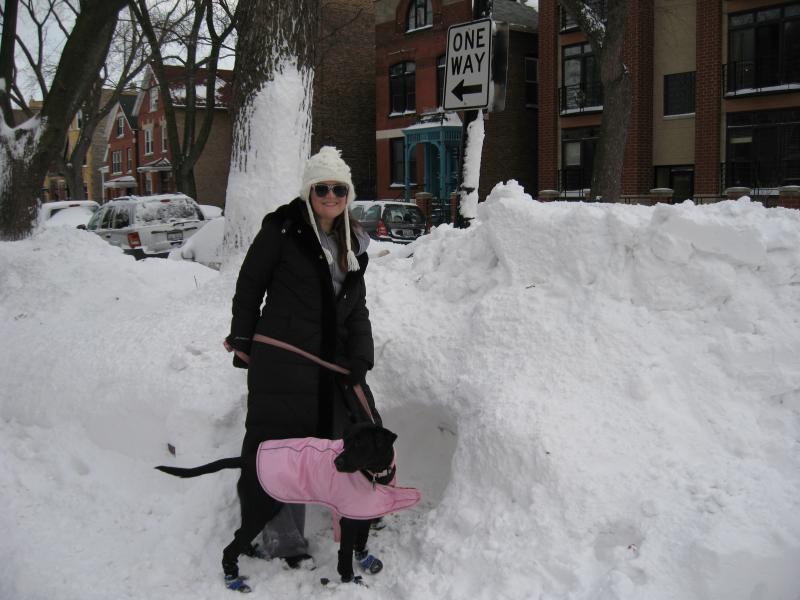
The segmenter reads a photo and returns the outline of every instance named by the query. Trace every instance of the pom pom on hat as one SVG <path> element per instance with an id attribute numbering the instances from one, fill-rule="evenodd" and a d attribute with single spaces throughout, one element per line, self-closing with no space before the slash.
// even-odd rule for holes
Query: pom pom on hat
<path id="1" fill-rule="evenodd" d="M 310 190 L 313 185 L 325 181 L 336 181 L 346 184 L 348 188 L 347 204 L 350 205 L 356 197 L 351 175 L 351 169 L 341 157 L 341 151 L 332 146 L 323 146 L 317 154 L 313 155 L 306 161 L 303 173 L 300 197 L 307 203 L 310 199 Z"/>

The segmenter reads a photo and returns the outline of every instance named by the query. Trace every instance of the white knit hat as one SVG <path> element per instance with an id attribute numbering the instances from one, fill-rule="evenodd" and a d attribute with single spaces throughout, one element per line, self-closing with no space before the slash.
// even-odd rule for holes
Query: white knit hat
<path id="1" fill-rule="evenodd" d="M 334 181 L 343 183 L 348 186 L 347 206 L 351 204 L 356 197 L 349 166 L 342 160 L 340 151 L 332 146 L 323 146 L 317 154 L 311 156 L 306 162 L 303 173 L 302 185 L 300 191 L 300 198 L 305 201 L 311 224 L 319 240 L 319 234 L 310 201 L 311 187 L 315 184 L 325 181 Z M 361 268 L 355 254 L 351 248 L 349 220 L 348 215 L 344 214 L 347 261 L 349 271 L 357 271 Z M 332 254 L 320 243 L 329 265 L 333 262 Z"/>

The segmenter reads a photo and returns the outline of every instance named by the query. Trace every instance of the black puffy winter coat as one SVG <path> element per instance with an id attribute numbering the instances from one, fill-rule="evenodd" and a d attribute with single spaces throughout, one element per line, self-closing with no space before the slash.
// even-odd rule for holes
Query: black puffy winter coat
<path id="1" fill-rule="evenodd" d="M 329 361 L 346 366 L 351 359 L 357 358 L 372 366 L 374 358 L 372 331 L 365 299 L 364 273 L 369 259 L 365 251 L 358 256 L 360 270 L 348 273 L 339 294 L 335 296 L 330 272 L 319 241 L 309 223 L 305 203 L 298 198 L 267 215 L 244 260 L 238 278 L 232 308 L 231 338 L 249 338 L 258 333 L 286 342 Z M 248 407 L 244 448 L 253 450 L 262 440 L 312 436 L 330 439 L 334 435 L 346 412 L 341 395 L 341 376 L 319 366 L 292 352 L 256 342 L 251 345 L 248 375 Z M 358 248 L 358 241 L 352 236 L 353 249 Z"/>

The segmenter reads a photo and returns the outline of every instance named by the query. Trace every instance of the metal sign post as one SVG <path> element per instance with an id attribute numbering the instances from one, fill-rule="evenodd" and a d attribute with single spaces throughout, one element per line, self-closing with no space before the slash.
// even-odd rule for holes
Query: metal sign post
<path id="1" fill-rule="evenodd" d="M 508 24 L 498 24 L 491 21 L 492 0 L 473 0 L 473 21 L 450 27 L 448 31 L 448 41 L 445 74 L 445 86 L 443 104 L 444 110 L 464 110 L 464 115 L 459 160 L 460 164 L 458 194 L 459 209 L 456 218 L 456 226 L 461 227 L 469 226 L 469 222 L 460 215 L 465 197 L 476 190 L 464 186 L 464 161 L 468 138 L 469 125 L 477 118 L 478 110 L 500 111 L 504 109 L 508 48 Z"/>

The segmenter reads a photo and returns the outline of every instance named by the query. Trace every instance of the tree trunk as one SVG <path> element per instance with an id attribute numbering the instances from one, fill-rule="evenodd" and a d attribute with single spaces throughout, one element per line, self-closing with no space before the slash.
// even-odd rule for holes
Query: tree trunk
<path id="1" fill-rule="evenodd" d="M 600 76 L 603 87 L 603 109 L 600 134 L 595 154 L 591 182 L 591 197 L 610 203 L 618 200 L 622 190 L 622 175 L 626 142 L 631 110 L 631 77 L 623 62 L 623 49 L 628 8 L 628 0 L 606 0 L 605 24 L 603 16 L 596 8 L 602 4 L 598 1 L 558 0 L 561 4 L 578 23 L 581 30 L 586 34 L 600 69 Z"/>
<path id="2" fill-rule="evenodd" d="M 16 128 L 10 123 L 4 123 L 0 129 L 0 189 L 0 240 L 17 240 L 30 235 L 36 218 L 41 187 L 48 167 L 63 149 L 69 124 L 87 95 L 107 54 L 119 10 L 126 4 L 127 0 L 85 0 L 81 4 L 82 8 L 66 41 L 50 88 L 39 116 Z"/>
<path id="3" fill-rule="evenodd" d="M 239 0 L 240 15 L 235 65 L 232 154 L 226 201 L 225 253 L 231 259 L 247 248 L 258 230 L 264 215 L 299 195 L 304 162 L 310 152 L 312 87 L 315 44 L 319 29 L 319 0 L 294 0 L 278 3 L 267 0 Z"/>

